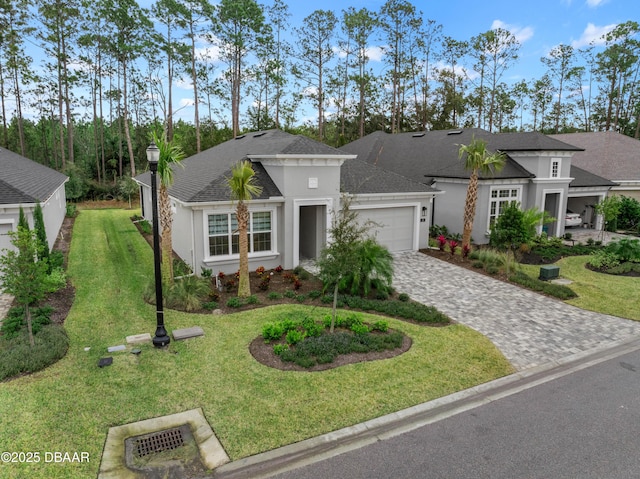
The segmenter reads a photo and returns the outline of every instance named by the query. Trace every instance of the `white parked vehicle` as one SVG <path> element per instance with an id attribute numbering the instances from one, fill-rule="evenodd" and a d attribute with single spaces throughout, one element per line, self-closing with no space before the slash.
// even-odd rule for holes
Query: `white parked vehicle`
<path id="1" fill-rule="evenodd" d="M 580 226 L 582 223 L 582 218 L 580 214 L 567 210 L 565 218 L 565 227 L 571 227 Z"/>

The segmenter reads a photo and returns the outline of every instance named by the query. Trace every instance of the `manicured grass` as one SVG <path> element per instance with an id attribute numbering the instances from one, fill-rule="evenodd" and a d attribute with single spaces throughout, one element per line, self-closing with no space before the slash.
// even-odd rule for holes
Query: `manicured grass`
<path id="1" fill-rule="evenodd" d="M 203 327 L 206 336 L 180 342 L 172 342 L 168 350 L 157 350 L 145 344 L 139 357 L 128 353 L 107 354 L 106 347 L 125 343 L 125 336 L 155 331 L 155 310 L 141 300 L 145 284 L 153 278 L 152 252 L 129 220 L 131 211 L 106 210 L 82 211 L 76 220 L 68 271 L 76 287 L 76 300 L 65 324 L 70 340 L 69 352 L 61 361 L 36 374 L 0 384 L 0 451 L 41 452 L 40 464 L 0 464 L 2 478 L 45 477 L 95 478 L 109 427 L 200 407 L 230 457 L 234 460 L 386 414 L 509 374 L 514 371 L 499 351 L 483 335 L 461 325 L 431 328 L 388 318 L 389 327 L 399 330 L 413 338 L 413 347 L 405 354 L 388 360 L 355 364 L 322 372 L 286 372 L 266 367 L 254 360 L 247 349 L 250 342 L 261 333 L 263 323 L 277 320 L 290 310 L 320 320 L 329 310 L 298 305 L 281 305 L 224 316 L 196 315 L 167 310 L 165 318 L 169 330 L 197 325 Z M 89 452 L 90 462 L 79 464 L 43 463 L 46 451 Z M 97 368 L 98 359 L 112 354 L 113 366 Z M 374 322 L 381 317 L 363 313 L 363 321 Z"/>
<path id="2" fill-rule="evenodd" d="M 563 259 L 554 264 L 560 267 L 560 276 L 574 282 L 569 287 L 579 296 L 565 302 L 584 309 L 640 321 L 640 309 L 638 305 L 640 298 L 638 286 L 640 279 L 636 277 L 625 277 L 594 272 L 584 267 L 589 256 L 571 256 Z M 537 277 L 539 273 L 539 266 L 527 265 L 522 265 L 523 270 L 532 277 Z"/>

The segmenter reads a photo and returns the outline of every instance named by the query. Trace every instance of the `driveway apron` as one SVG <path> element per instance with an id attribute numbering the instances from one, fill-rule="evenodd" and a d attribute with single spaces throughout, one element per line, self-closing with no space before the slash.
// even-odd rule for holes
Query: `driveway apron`
<path id="1" fill-rule="evenodd" d="M 490 339 L 516 369 L 523 370 L 593 349 L 611 346 L 617 342 L 628 340 L 640 334 L 640 323 L 630 320 L 583 310 L 565 303 L 451 264 L 417 252 L 394 254 L 394 286 L 398 291 L 407 293 L 413 300 L 435 307 L 457 322 L 473 328 Z"/>

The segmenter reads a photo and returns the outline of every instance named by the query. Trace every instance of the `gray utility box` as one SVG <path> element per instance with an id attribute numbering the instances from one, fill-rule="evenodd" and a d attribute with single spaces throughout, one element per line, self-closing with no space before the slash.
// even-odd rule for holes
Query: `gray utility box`
<path id="1" fill-rule="evenodd" d="M 552 265 L 546 265 L 540 267 L 540 271 L 539 280 L 547 280 L 554 279 L 559 277 L 559 267 Z"/>

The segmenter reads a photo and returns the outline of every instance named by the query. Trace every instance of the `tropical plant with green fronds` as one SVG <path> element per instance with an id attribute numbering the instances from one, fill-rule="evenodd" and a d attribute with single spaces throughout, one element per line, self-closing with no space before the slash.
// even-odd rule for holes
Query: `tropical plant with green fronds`
<path id="1" fill-rule="evenodd" d="M 209 282 L 196 276 L 188 276 L 176 280 L 168 289 L 167 298 L 167 306 L 171 308 L 180 309 L 189 312 L 199 309 L 202 305 L 210 290 L 210 286 Z"/>
<path id="2" fill-rule="evenodd" d="M 356 264 L 354 269 L 348 272 L 341 282 L 341 289 L 348 292 L 352 295 L 358 295 L 367 296 L 370 292 L 372 288 L 382 291 L 388 292 L 391 288 L 393 275 L 393 257 L 387 248 L 380 244 L 373 238 L 368 238 L 357 243 L 354 251 Z"/>
<path id="3" fill-rule="evenodd" d="M 250 162 L 245 160 L 238 163 L 232 168 L 232 175 L 228 180 L 228 184 L 231 191 L 232 200 L 237 201 L 236 208 L 236 215 L 238 227 L 239 241 L 239 270 L 238 297 L 245 298 L 251 295 L 249 278 L 248 257 L 248 239 L 247 235 L 250 216 L 247 204 L 246 202 L 261 194 L 263 188 L 257 184 L 257 180 L 253 169 Z"/>
<path id="4" fill-rule="evenodd" d="M 459 152 L 459 158 L 465 157 L 465 169 L 471 172 L 466 195 L 463 220 L 463 229 L 462 246 L 469 246 L 470 244 L 475 216 L 478 191 L 478 179 L 480 172 L 484 175 L 491 174 L 502 169 L 506 162 L 506 156 L 501 152 L 496 152 L 490 155 L 487 151 L 485 141 L 474 137 L 469 145 L 460 145 Z"/>
<path id="5" fill-rule="evenodd" d="M 162 264 L 162 269 L 163 281 L 168 284 L 172 284 L 174 278 L 173 265 L 172 229 L 173 215 L 168 190 L 173 183 L 174 167 L 177 165 L 183 166 L 182 161 L 185 155 L 182 149 L 177 145 L 172 142 L 167 140 L 166 134 L 161 136 L 154 133 L 153 140 L 159 150 L 159 157 L 157 173 L 160 182 L 158 198 L 158 205 L 161 236 Z"/>

